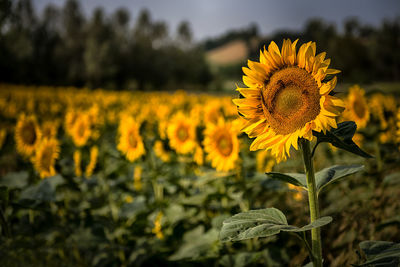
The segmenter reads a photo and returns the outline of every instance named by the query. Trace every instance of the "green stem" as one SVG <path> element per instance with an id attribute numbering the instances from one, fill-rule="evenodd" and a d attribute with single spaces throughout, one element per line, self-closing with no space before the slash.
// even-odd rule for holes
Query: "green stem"
<path id="1" fill-rule="evenodd" d="M 319 207 L 315 178 L 313 162 L 312 160 L 310 146 L 310 141 L 305 139 L 301 139 L 300 145 L 301 145 L 303 156 L 305 170 L 307 181 L 309 204 L 311 223 L 319 218 Z M 313 259 L 314 267 L 322 267 L 322 250 L 321 239 L 320 228 L 312 228 L 311 232 Z"/>

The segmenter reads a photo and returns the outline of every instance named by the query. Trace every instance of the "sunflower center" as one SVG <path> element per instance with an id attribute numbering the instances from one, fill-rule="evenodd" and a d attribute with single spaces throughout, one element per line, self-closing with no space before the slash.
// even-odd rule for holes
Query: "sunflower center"
<path id="1" fill-rule="evenodd" d="M 182 142 L 186 141 L 188 138 L 188 133 L 186 128 L 182 126 L 181 128 L 180 126 L 177 132 L 177 135 L 178 139 Z"/>
<path id="2" fill-rule="evenodd" d="M 315 119 L 320 111 L 320 96 L 318 86 L 314 79 L 306 70 L 295 67 L 289 67 L 277 71 L 273 74 L 264 86 L 262 93 L 262 108 L 268 122 L 276 134 L 281 134 L 283 135 L 291 133 L 301 128 L 307 123 Z"/>
<path id="3" fill-rule="evenodd" d="M 357 116 L 357 117 L 362 118 L 364 118 L 366 112 L 366 108 L 364 104 L 360 100 L 356 99 L 353 105 L 353 107 L 354 111 Z"/>
<path id="4" fill-rule="evenodd" d="M 230 136 L 226 135 L 222 135 L 218 140 L 217 145 L 218 149 L 222 155 L 227 156 L 229 156 L 231 153 L 233 149 L 232 139 Z"/>
<path id="5" fill-rule="evenodd" d="M 136 148 L 136 147 L 138 143 L 136 136 L 132 131 L 129 135 L 128 139 L 129 143 L 129 144 L 132 148 Z"/>
<path id="6" fill-rule="evenodd" d="M 85 132 L 85 127 L 84 123 L 80 123 L 78 126 L 78 135 L 79 137 L 83 137 Z"/>
<path id="7" fill-rule="evenodd" d="M 51 166 L 52 160 L 53 151 L 51 147 L 46 147 L 43 152 L 40 160 L 41 166 L 44 170 L 49 171 Z"/>
<path id="8" fill-rule="evenodd" d="M 37 138 L 35 127 L 33 123 L 29 122 L 23 127 L 22 132 L 22 137 L 25 143 L 31 145 L 33 145 L 35 142 Z"/>

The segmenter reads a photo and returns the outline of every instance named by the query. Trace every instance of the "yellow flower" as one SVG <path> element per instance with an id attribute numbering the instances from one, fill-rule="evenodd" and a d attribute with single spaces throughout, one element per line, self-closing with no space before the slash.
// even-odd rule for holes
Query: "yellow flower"
<path id="1" fill-rule="evenodd" d="M 123 153 L 130 162 L 133 162 L 145 154 L 145 151 L 143 142 L 139 132 L 139 126 L 137 122 L 131 117 L 126 117 L 120 121 L 120 134 L 118 146 L 117 148 Z"/>
<path id="2" fill-rule="evenodd" d="M 236 88 L 244 98 L 232 100 L 238 107 L 238 111 L 248 121 L 242 130 L 252 138 L 256 137 L 249 150 L 268 149 L 276 157 L 278 162 L 286 159 L 292 146 L 298 150 L 298 138 L 313 139 L 312 131 L 325 131 L 333 127 L 337 127 L 336 118 L 344 109 L 343 101 L 329 94 L 334 88 L 336 84 L 336 76 L 327 82 L 323 82 L 326 76 L 336 74 L 339 70 L 329 69 L 330 59 L 325 59 L 326 53 L 316 54 L 316 45 L 313 41 L 302 45 L 296 54 L 297 39 L 293 44 L 290 40 L 284 40 L 281 51 L 275 43 L 271 42 L 267 49 L 260 52 L 260 62 L 248 61 L 248 68 L 243 68 L 244 73 L 243 82 L 249 88 Z"/>
<path id="3" fill-rule="evenodd" d="M 81 154 L 80 150 L 75 150 L 73 156 L 74 163 L 75 167 L 75 174 L 77 177 L 81 177 L 82 176 L 81 161 Z"/>
<path id="4" fill-rule="evenodd" d="M 194 155 L 193 156 L 194 162 L 199 166 L 203 166 L 204 162 L 204 153 L 202 147 L 199 145 L 197 145 L 195 151 Z"/>
<path id="5" fill-rule="evenodd" d="M 41 129 L 42 133 L 42 137 L 45 138 L 51 139 L 52 138 L 56 138 L 58 127 L 57 123 L 53 121 L 47 121 L 43 123 L 42 124 Z"/>
<path id="6" fill-rule="evenodd" d="M 170 154 L 166 151 L 165 151 L 163 142 L 159 140 L 157 140 L 154 145 L 153 149 L 155 153 L 155 155 L 159 158 L 164 162 L 169 162 L 170 160 Z"/>
<path id="7" fill-rule="evenodd" d="M 227 123 L 220 119 L 217 124 L 209 124 L 204 132 L 205 137 L 204 142 L 204 149 L 207 153 L 207 160 L 211 161 L 211 165 L 219 171 L 227 171 L 231 170 L 235 168 L 235 164 L 238 158 L 239 150 L 239 141 L 237 137 L 237 131 L 233 128 L 231 123 Z"/>
<path id="8" fill-rule="evenodd" d="M 141 178 L 142 174 L 142 167 L 140 166 L 135 166 L 134 171 L 133 177 L 134 179 L 134 188 L 136 191 L 140 191 L 142 188 Z"/>
<path id="9" fill-rule="evenodd" d="M 185 154 L 189 153 L 193 151 L 196 145 L 196 124 L 191 121 L 189 117 L 187 117 L 181 113 L 176 113 L 172 118 L 168 126 L 167 132 L 171 147 L 174 148 L 176 152 L 181 154 Z"/>
<path id="10" fill-rule="evenodd" d="M 0 129 L 0 150 L 3 146 L 7 136 L 7 132 L 6 129 Z"/>
<path id="11" fill-rule="evenodd" d="M 82 113 L 76 119 L 72 127 L 71 132 L 71 136 L 75 145 L 78 147 L 81 147 L 85 145 L 88 141 L 92 134 L 90 119 L 88 114 Z"/>
<path id="12" fill-rule="evenodd" d="M 158 239 L 162 240 L 164 238 L 164 234 L 162 233 L 161 220 L 162 222 L 163 213 L 161 212 L 159 212 L 156 217 L 155 221 L 154 222 L 154 226 L 152 230 L 152 233 L 154 233 Z"/>
<path id="13" fill-rule="evenodd" d="M 365 96 L 365 91 L 357 85 L 355 85 L 349 88 L 349 94 L 346 101 L 346 108 L 343 114 L 344 118 L 348 120 L 354 121 L 359 129 L 364 128 L 367 124 L 369 120 L 370 115 L 367 103 Z"/>
<path id="14" fill-rule="evenodd" d="M 256 167 L 258 172 L 263 172 L 263 173 L 267 172 L 271 172 L 274 165 L 275 165 L 276 161 L 271 155 L 269 151 L 263 150 L 261 150 L 257 152 L 256 157 Z"/>
<path id="15" fill-rule="evenodd" d="M 295 200 L 299 201 L 302 200 L 303 196 L 301 192 L 301 187 L 290 184 L 288 184 L 289 189 L 292 191 L 293 191 L 294 195 L 293 195 Z"/>
<path id="16" fill-rule="evenodd" d="M 44 138 L 40 143 L 37 148 L 35 155 L 33 159 L 33 163 L 36 170 L 38 171 L 41 178 L 45 178 L 56 175 L 55 167 L 54 169 L 56 159 L 58 159 L 60 150 L 58 141 L 54 138 L 50 139 Z"/>
<path id="17" fill-rule="evenodd" d="M 15 131 L 15 138 L 17 151 L 22 155 L 27 157 L 31 156 L 39 144 L 41 139 L 41 132 L 37 123 L 35 116 L 25 116 L 23 113 L 18 119 Z"/>
<path id="18" fill-rule="evenodd" d="M 90 159 L 89 163 L 86 167 L 85 174 L 86 177 L 91 177 L 95 168 L 97 163 L 98 153 L 99 151 L 97 146 L 93 146 L 90 150 Z"/>
<path id="19" fill-rule="evenodd" d="M 126 198 L 124 199 L 126 203 L 131 203 L 135 200 L 134 199 L 132 196 L 128 195 L 124 197 Z"/>

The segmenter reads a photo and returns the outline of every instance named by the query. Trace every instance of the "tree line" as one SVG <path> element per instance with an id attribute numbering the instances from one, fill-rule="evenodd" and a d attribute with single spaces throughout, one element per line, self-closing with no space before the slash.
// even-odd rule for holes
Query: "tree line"
<path id="1" fill-rule="evenodd" d="M 224 80 L 241 80 L 241 66 L 246 65 L 245 61 L 230 66 L 210 67 L 205 58 L 205 52 L 234 40 L 241 39 L 246 41 L 250 52 L 250 59 L 257 60 L 260 49 L 273 40 L 281 45 L 283 38 L 300 39 L 300 43 L 312 40 L 317 42 L 317 51 L 325 51 L 332 60 L 331 66 L 343 71 L 339 78 L 344 82 L 363 83 L 378 81 L 400 81 L 400 17 L 393 19 L 386 19 L 378 26 L 364 25 L 355 18 L 347 19 L 343 24 L 343 29 L 338 29 L 336 25 L 320 19 L 309 20 L 301 31 L 278 31 L 267 36 L 261 35 L 256 23 L 246 28 L 228 31 L 223 35 L 200 42 L 194 42 L 189 22 L 183 21 L 171 32 L 166 22 L 154 20 L 148 10 L 141 10 L 133 22 L 128 10 L 121 8 L 108 15 L 100 8 L 96 8 L 88 18 L 84 15 L 77 0 L 67 0 L 61 8 L 48 4 L 40 15 L 36 14 L 31 0 L 0 0 L 0 82 L 5 82 L 19 84 L 76 86 L 80 87 L 118 89 L 159 90 L 185 88 L 219 88 Z"/>
<path id="2" fill-rule="evenodd" d="M 86 86 L 90 88 L 104 87 L 114 89 L 136 89 L 140 90 L 206 86 L 211 80 L 212 76 L 205 59 L 202 47 L 193 43 L 191 25 L 186 21 L 182 21 L 174 33 L 170 33 L 167 24 L 163 21 L 154 21 L 148 10 L 141 10 L 136 20 L 132 25 L 129 12 L 122 8 L 107 16 L 102 8 L 96 8 L 89 18 L 85 17 L 77 0 L 67 0 L 61 9 L 53 5 L 48 5 L 39 17 L 35 12 L 31 0 L 0 0 L 0 81 L 21 84 Z"/>

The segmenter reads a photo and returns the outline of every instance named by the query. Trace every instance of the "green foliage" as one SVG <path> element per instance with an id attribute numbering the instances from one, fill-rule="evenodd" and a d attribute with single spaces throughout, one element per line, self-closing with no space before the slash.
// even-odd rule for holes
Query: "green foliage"
<path id="1" fill-rule="evenodd" d="M 353 265 L 356 266 L 376 266 L 385 267 L 400 266 L 400 243 L 389 242 L 385 241 L 362 241 L 359 245 L 362 252 L 364 253 L 366 260 L 365 262 L 359 265 Z"/>
<path id="2" fill-rule="evenodd" d="M 317 191 L 319 192 L 326 186 L 330 184 L 339 179 L 355 173 L 360 171 L 365 167 L 362 165 L 351 165 L 347 166 L 343 165 L 336 165 L 324 169 L 320 171 L 315 174 L 316 186 Z M 297 173 L 287 173 L 269 172 L 265 174 L 271 178 L 275 179 L 292 184 L 296 186 L 303 187 L 306 191 L 307 189 L 306 177 L 305 174 Z"/>
<path id="3" fill-rule="evenodd" d="M 266 208 L 268 209 L 252 210 L 234 215 L 234 216 L 224 221 L 220 234 L 220 238 L 222 242 L 231 241 L 236 241 L 259 237 L 266 237 L 277 234 L 282 231 L 291 232 L 301 232 L 306 231 L 326 225 L 332 221 L 332 217 L 321 217 L 312 223 L 300 228 L 292 225 L 288 225 L 286 217 L 281 211 L 275 208 Z"/>
<path id="4" fill-rule="evenodd" d="M 352 165 L 348 166 L 336 165 L 324 169 L 320 171 L 315 174 L 316 184 L 317 191 L 319 192 L 326 186 L 338 180 L 339 179 L 355 173 L 360 171 L 365 167 L 362 165 Z"/>
<path id="5" fill-rule="evenodd" d="M 357 155 L 366 158 L 372 158 L 372 156 L 362 150 L 356 145 L 352 139 L 357 129 L 357 125 L 352 121 L 345 121 L 347 122 L 338 123 L 337 125 L 338 127 L 330 131 L 326 131 L 326 133 L 313 131 L 313 135 L 317 137 L 317 143 L 314 148 L 314 152 L 319 143 L 327 142 L 338 148 L 342 149 Z"/>

